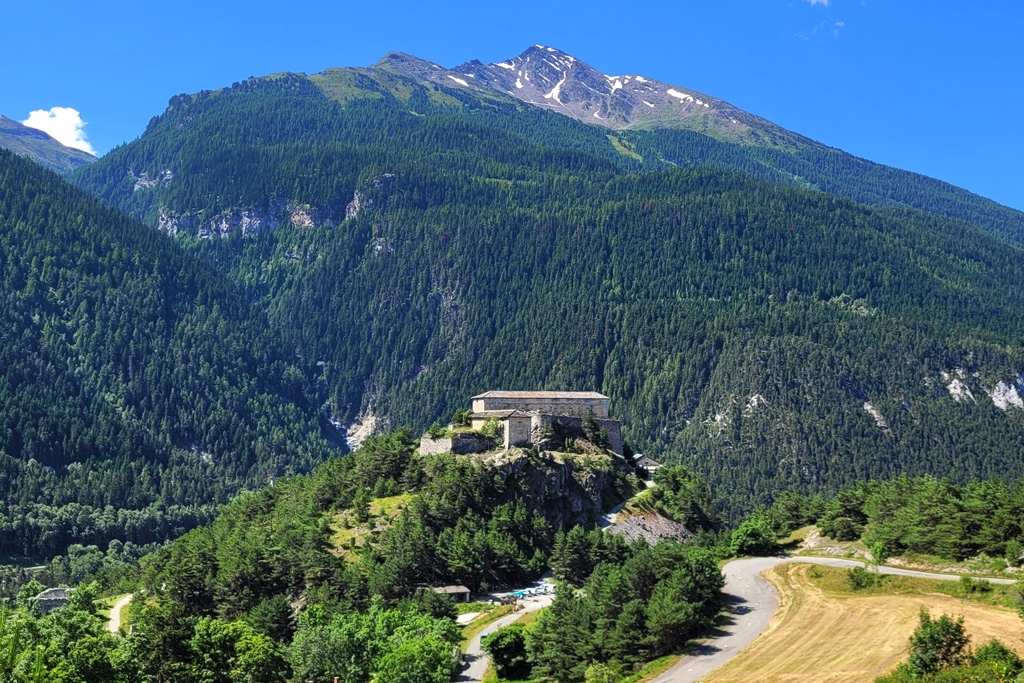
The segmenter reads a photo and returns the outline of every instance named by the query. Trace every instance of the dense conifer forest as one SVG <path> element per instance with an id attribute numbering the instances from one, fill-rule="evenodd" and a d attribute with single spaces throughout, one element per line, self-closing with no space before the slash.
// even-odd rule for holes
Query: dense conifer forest
<path id="1" fill-rule="evenodd" d="M 75 175 L 78 184 L 154 225 L 174 226 L 181 245 L 222 270 L 265 311 L 289 346 L 323 369 L 330 411 L 343 424 L 372 412 L 383 426 L 409 424 L 417 430 L 463 406 L 469 396 L 493 388 L 595 389 L 608 395 L 633 449 L 689 466 L 708 477 L 735 519 L 782 488 L 832 493 L 860 478 L 933 473 L 959 480 L 1023 474 L 1024 410 L 989 396 L 1021 391 L 1021 253 L 974 224 L 902 207 L 873 208 L 831 195 L 708 168 L 658 170 L 609 146 L 605 131 L 539 111 L 418 86 L 398 75 L 371 99 L 368 81 L 327 73 L 312 81 L 296 74 L 248 81 L 223 90 L 176 97 L 143 137 Z M 640 138 L 653 135 L 702 161 L 755 174 L 753 156 L 783 152 L 749 149 L 744 164 L 714 162 L 723 143 L 693 133 L 660 131 L 620 136 L 645 157 Z M 279 218 L 275 229 L 200 239 L 200 228 L 243 212 Z M 347 220 L 345 207 L 359 192 L 361 210 Z M 940 211 L 940 202 L 917 190 L 922 205 Z M 161 181 L 139 186 L 141 173 Z"/>
<path id="2" fill-rule="evenodd" d="M 279 476 L 310 468 L 330 451 L 318 427 L 318 399 L 311 370 L 284 347 L 258 310 L 252 309 L 222 274 L 185 253 L 168 238 L 102 204 L 31 162 L 0 150 L 0 492 L 0 555 L 50 557 L 74 544 L 97 545 L 105 551 L 112 541 L 137 547 L 170 539 L 213 517 L 216 506 L 244 487 L 263 487 Z"/>
<path id="3" fill-rule="evenodd" d="M 692 472 L 678 466 L 658 471 L 653 507 L 704 532 L 687 541 L 631 542 L 591 526 L 555 523 L 559 510 L 534 497 L 529 490 L 473 456 L 418 456 L 407 430 L 373 437 L 352 454 L 328 460 L 308 474 L 279 480 L 270 488 L 236 497 L 214 520 L 130 566 L 104 569 L 79 586 L 70 605 L 41 617 L 29 599 L 41 588 L 35 581 L 21 589 L 0 633 L 0 647 L 11 655 L 0 675 L 31 672 L 37 666 L 57 681 L 331 680 L 362 681 L 448 681 L 454 664 L 453 646 L 463 641 L 452 602 L 423 586 L 459 581 L 481 592 L 528 582 L 550 568 L 558 585 L 553 602 L 535 620 L 496 631 L 483 640 L 501 675 L 575 683 L 601 675 L 617 681 L 655 658 L 678 652 L 713 624 L 724 579 L 717 562 L 734 555 L 779 553 L 778 538 L 809 522 L 840 538 L 859 537 L 890 555 L 913 552 L 957 559 L 981 552 L 1021 560 L 1021 483 L 973 482 L 960 487 L 931 477 L 861 482 L 828 500 L 783 491 L 771 507 L 757 511 L 733 532 L 723 528 L 706 484 Z M 909 666 L 931 667 L 911 676 L 901 667 L 891 680 L 949 680 L 948 667 L 962 665 L 984 675 L 989 660 L 1019 668 L 1019 660 L 992 643 L 938 663 L 912 653 Z M 135 597 L 122 616 L 132 625 L 130 633 L 114 636 L 105 631 L 94 597 L 129 592 Z M 915 637 L 927 644 L 932 628 L 955 629 L 955 621 L 936 614 Z"/>
<path id="4" fill-rule="evenodd" d="M 460 582 L 480 592 L 534 580 L 546 570 L 553 551 L 557 577 L 565 583 L 529 641 L 537 667 L 560 680 L 577 681 L 594 661 L 630 667 L 679 647 L 706 626 L 717 610 L 717 593 L 722 581 L 713 550 L 693 543 L 629 544 L 617 536 L 558 521 L 567 509 L 538 498 L 523 486 L 524 474 L 502 477 L 497 469 L 471 456 L 418 456 L 407 430 L 373 437 L 351 454 L 326 461 L 308 475 L 285 478 L 260 492 L 244 493 L 225 506 L 211 524 L 196 529 L 131 566 L 101 570 L 78 588 L 71 605 L 41 617 L 29 599 L 42 587 L 34 581 L 18 591 L 14 618 L 3 615 L 0 648 L 11 655 L 6 673 L 29 673 L 37 664 L 57 681 L 108 681 L 283 680 L 410 681 L 450 681 L 454 645 L 461 641 L 452 602 L 423 586 Z M 133 592 L 130 634 L 116 638 L 102 630 L 93 599 L 103 594 Z M 581 648 L 568 634 L 588 630 L 592 621 L 611 633 Z M 547 468 L 541 455 L 533 452 L 530 467 Z M 621 478 L 612 478 L 609 491 L 625 485 Z M 682 503 L 687 487 L 679 486 L 675 499 Z M 585 600 L 571 587 L 575 584 L 589 593 Z M 396 508 L 382 507 L 382 503 L 398 500 Z"/>

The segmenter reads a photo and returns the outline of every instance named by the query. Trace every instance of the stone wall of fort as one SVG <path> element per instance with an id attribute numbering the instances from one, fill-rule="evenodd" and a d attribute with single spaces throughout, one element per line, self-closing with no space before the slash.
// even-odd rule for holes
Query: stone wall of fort
<path id="1" fill-rule="evenodd" d="M 475 433 L 459 433 L 449 437 L 444 437 L 435 439 L 426 434 L 421 438 L 419 451 L 420 455 L 430 455 L 447 453 L 470 454 L 487 452 L 496 448 L 496 443 L 494 439 Z"/>

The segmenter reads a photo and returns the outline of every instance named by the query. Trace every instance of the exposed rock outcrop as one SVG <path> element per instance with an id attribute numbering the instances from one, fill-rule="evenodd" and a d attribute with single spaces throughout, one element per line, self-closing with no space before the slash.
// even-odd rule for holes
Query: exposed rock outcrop
<path id="1" fill-rule="evenodd" d="M 338 221 L 331 207 L 315 208 L 290 202 L 277 201 L 264 208 L 253 207 L 226 211 L 206 220 L 200 213 L 174 214 L 160 206 L 157 219 L 157 228 L 173 236 L 181 232 L 194 233 L 200 238 L 223 237 L 239 232 L 244 236 L 251 236 L 276 229 L 280 224 L 289 222 L 298 227 L 307 228 L 336 225 Z M 152 187 L 156 182 L 144 174 L 136 179 L 136 189 Z"/>
<path id="2" fill-rule="evenodd" d="M 627 467 L 624 460 L 616 456 L 596 455 L 578 456 L 513 448 L 488 459 L 488 464 L 495 468 L 505 483 L 507 499 L 522 499 L 529 509 L 540 511 L 553 525 L 584 523 L 595 518 L 603 510 L 605 494 L 614 483 L 617 470 Z"/>
<path id="3" fill-rule="evenodd" d="M 355 191 L 353 198 L 346 207 L 345 218 L 349 219 L 357 217 L 361 212 L 372 210 L 383 199 L 383 195 L 394 181 L 394 176 L 390 174 L 383 174 L 367 185 Z"/>
<path id="4" fill-rule="evenodd" d="M 616 522 L 607 528 L 608 533 L 620 534 L 630 541 L 641 538 L 650 544 L 654 544 L 663 539 L 670 539 L 682 541 L 692 537 L 693 533 L 684 525 L 661 515 L 652 510 L 642 510 L 629 508 L 619 514 Z"/>
<path id="5" fill-rule="evenodd" d="M 165 169 L 156 177 L 151 177 L 145 170 L 137 175 L 133 172 L 129 170 L 128 176 L 134 180 L 133 193 L 142 190 L 151 189 L 161 184 L 167 184 L 173 180 L 173 173 L 169 169 Z"/>

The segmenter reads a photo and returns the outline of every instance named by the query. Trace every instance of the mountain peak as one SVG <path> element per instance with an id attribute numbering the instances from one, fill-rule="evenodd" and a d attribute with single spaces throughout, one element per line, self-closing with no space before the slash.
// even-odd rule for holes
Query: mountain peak
<path id="1" fill-rule="evenodd" d="M 587 122 L 617 128 L 622 128 L 707 115 L 713 107 L 715 111 L 735 109 L 720 101 L 689 89 L 669 85 L 640 76 L 609 76 L 557 48 L 536 44 L 526 49 L 517 57 L 487 65 L 474 61 L 458 66 L 455 70 L 472 76 L 480 82 L 534 105 L 551 109 Z M 739 121 L 726 113 L 726 119 Z"/>
<path id="2" fill-rule="evenodd" d="M 583 61 L 555 47 L 533 44 L 516 57 L 488 64 L 474 59 L 450 69 L 402 53 L 390 52 L 375 67 L 390 69 L 452 88 L 466 88 L 477 93 L 495 91 L 535 106 L 557 112 L 588 123 L 615 129 L 634 128 L 677 128 L 694 130 L 722 140 L 767 146 L 798 145 L 808 141 L 765 120 L 743 111 L 723 101 L 685 87 L 669 84 L 639 75 L 606 75 Z"/>

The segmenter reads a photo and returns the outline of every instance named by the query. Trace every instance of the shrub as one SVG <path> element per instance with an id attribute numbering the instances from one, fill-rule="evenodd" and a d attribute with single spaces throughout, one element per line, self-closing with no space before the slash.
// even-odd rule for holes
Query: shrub
<path id="1" fill-rule="evenodd" d="M 501 427 L 501 423 L 494 417 L 488 417 L 485 421 L 480 430 L 483 435 L 493 438 L 497 435 Z"/>
<path id="2" fill-rule="evenodd" d="M 868 572 L 864 567 L 856 567 L 848 570 L 846 577 L 846 581 L 852 590 L 858 590 L 870 587 L 874 585 L 877 577 L 874 573 Z"/>
<path id="3" fill-rule="evenodd" d="M 597 663 L 588 667 L 585 672 L 584 683 L 614 683 L 619 680 L 620 676 L 616 671 L 606 664 L 601 663 Z"/>
<path id="4" fill-rule="evenodd" d="M 860 538 L 861 530 L 859 526 L 849 517 L 839 517 L 833 521 L 830 529 L 832 537 L 839 541 L 854 541 Z"/>
<path id="5" fill-rule="evenodd" d="M 965 652 L 969 640 L 964 627 L 964 620 L 962 616 L 955 620 L 945 614 L 937 619 L 932 619 L 926 609 L 922 608 L 920 614 L 920 622 L 910 639 L 911 651 L 908 663 L 908 667 L 912 674 L 918 678 L 934 674 L 940 670 L 964 664 L 968 658 Z"/>
<path id="6" fill-rule="evenodd" d="M 987 643 L 978 648 L 973 655 L 973 664 L 978 665 L 988 663 L 998 664 L 1001 665 L 1013 673 L 1020 672 L 1024 667 L 1024 663 L 1019 656 L 996 639 L 992 639 Z"/>
<path id="7" fill-rule="evenodd" d="M 518 622 L 490 634 L 481 641 L 481 646 L 490 656 L 496 671 L 501 677 L 515 679 L 529 676 L 530 666 L 527 660 L 526 643 L 526 627 Z"/>
<path id="8" fill-rule="evenodd" d="M 965 594 L 983 593 L 992 591 L 992 587 L 989 582 L 982 580 L 975 580 L 968 576 L 962 576 L 959 582 L 960 589 Z"/>
<path id="9" fill-rule="evenodd" d="M 777 551 L 778 546 L 774 532 L 766 521 L 759 519 L 748 519 L 741 524 L 739 528 L 734 531 L 731 539 L 730 548 L 734 555 L 740 556 L 747 555 L 769 555 Z"/>
<path id="10" fill-rule="evenodd" d="M 1015 567 L 1019 565 L 1022 552 L 1022 546 L 1020 541 L 1016 539 L 1012 539 L 1006 543 L 1005 550 L 1005 560 L 1009 566 Z"/>

